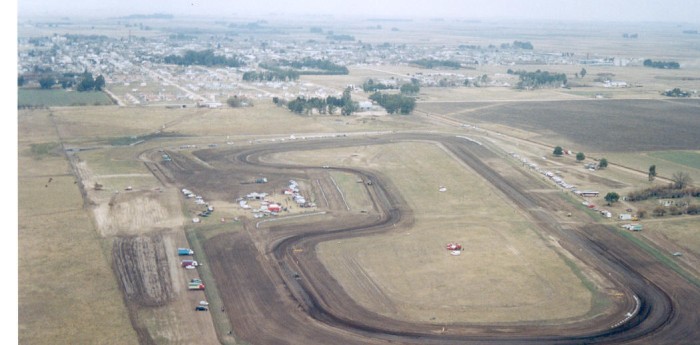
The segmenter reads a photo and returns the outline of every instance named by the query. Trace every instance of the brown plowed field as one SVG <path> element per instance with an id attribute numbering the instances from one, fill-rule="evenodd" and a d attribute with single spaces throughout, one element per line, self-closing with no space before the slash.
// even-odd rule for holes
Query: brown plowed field
<path id="1" fill-rule="evenodd" d="M 661 101 L 657 100 L 616 100 L 601 100 L 592 99 L 572 101 L 494 102 L 484 103 L 435 103 L 419 104 L 418 110 L 439 114 L 448 114 L 467 105 L 476 109 L 451 116 L 459 121 L 470 122 L 498 123 L 537 133 L 548 133 L 537 139 L 547 143 L 554 138 L 564 137 L 590 150 L 601 152 L 637 152 L 641 151 L 697 149 L 700 145 L 700 121 L 697 121 L 697 115 L 700 111 L 700 102 L 696 99 L 688 99 Z"/>
<path id="2" fill-rule="evenodd" d="M 113 246 L 113 257 L 114 267 L 127 300 L 131 303 L 149 307 L 166 305 L 173 298 L 172 284 L 166 250 L 160 234 L 148 236 L 116 237 Z"/>
<path id="3" fill-rule="evenodd" d="M 403 134 L 371 139 L 341 139 L 254 146 L 236 151 L 203 150 L 196 152 L 197 157 L 217 169 L 184 162 L 167 167 L 182 184 L 199 188 L 205 193 L 243 192 L 247 187 L 240 182 L 262 173 L 270 179 L 274 188 L 292 177 L 316 182 L 316 200 L 324 199 L 319 195 L 321 188 L 328 198 L 329 215 L 317 218 L 309 217 L 306 223 L 277 221 L 266 223 L 259 228 L 252 224 L 246 224 L 245 231 L 224 233 L 205 241 L 205 250 L 234 332 L 239 340 L 256 344 L 367 344 L 394 343 L 427 344 L 486 343 L 569 344 L 592 343 L 692 343 L 700 337 L 700 314 L 700 288 L 690 283 L 612 229 L 589 223 L 588 219 L 562 219 L 558 214 L 570 207 L 558 193 L 530 193 L 532 176 L 525 174 L 509 174 L 509 179 L 483 162 L 497 160 L 499 156 L 476 143 L 453 137 L 429 134 Z M 368 311 L 351 299 L 315 255 L 316 245 L 321 242 L 392 231 L 394 224 L 409 225 L 413 222 L 412 212 L 390 181 L 376 172 L 336 168 L 374 183 L 366 189 L 377 213 L 357 214 L 343 210 L 342 200 L 321 167 L 261 162 L 262 155 L 277 152 L 391 143 L 404 140 L 422 140 L 439 142 L 456 157 L 493 185 L 536 224 L 544 236 L 552 236 L 586 268 L 607 279 L 607 283 L 625 294 L 614 305 L 615 312 L 560 324 L 511 323 L 486 325 L 480 324 L 446 323 L 441 325 L 396 320 Z M 384 302 L 382 289 L 375 289 L 371 298 L 390 307 L 390 302 Z M 220 177 L 231 185 L 224 188 Z"/>

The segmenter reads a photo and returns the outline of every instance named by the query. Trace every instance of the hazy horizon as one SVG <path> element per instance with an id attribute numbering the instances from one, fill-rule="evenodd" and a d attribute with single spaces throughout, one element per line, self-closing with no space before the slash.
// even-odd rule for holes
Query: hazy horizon
<path id="1" fill-rule="evenodd" d="M 182 16 L 187 15 L 225 17 L 263 16 L 273 14 L 277 16 L 290 15 L 314 15 L 338 17 L 395 18 L 434 18 L 493 19 L 550 20 L 627 22 L 659 22 L 700 23 L 700 2 L 692 0 L 678 0 L 672 8 L 668 2 L 621 0 L 612 2 L 604 0 L 573 1 L 569 0 L 532 0 L 527 2 L 508 0 L 492 0 L 487 2 L 444 0 L 435 0 L 428 3 L 407 3 L 397 0 L 374 1 L 362 0 L 338 2 L 332 2 L 320 0 L 299 0 L 292 3 L 280 0 L 254 1 L 241 3 L 222 0 L 152 0 L 148 1 L 122 0 L 83 1 L 79 0 L 67 0 L 58 2 L 46 0 L 20 0 L 17 4 L 18 18 L 45 17 L 52 16 L 105 17 L 160 13 Z"/>

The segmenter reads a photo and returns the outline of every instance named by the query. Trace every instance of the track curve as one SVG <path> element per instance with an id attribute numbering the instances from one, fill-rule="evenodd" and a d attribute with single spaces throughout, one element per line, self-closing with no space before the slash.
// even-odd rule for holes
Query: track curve
<path id="1" fill-rule="evenodd" d="M 262 270 L 266 272 L 257 284 L 278 284 L 277 293 L 284 305 L 296 305 L 296 308 L 283 308 L 284 314 L 268 319 L 276 325 L 257 326 L 251 321 L 247 326 L 263 332 L 267 329 L 284 330 L 294 325 L 307 329 L 300 338 L 286 338 L 285 334 L 264 336 L 238 329 L 234 321 L 232 327 L 248 341 L 255 343 L 295 343 L 307 338 L 312 343 L 377 343 L 442 344 L 484 343 L 513 344 L 651 343 L 691 343 L 700 336 L 697 311 L 700 307 L 700 290 L 609 228 L 593 224 L 574 231 L 565 231 L 554 217 L 544 209 L 546 201 L 524 192 L 524 187 L 503 177 L 482 161 L 496 154 L 477 143 L 449 135 L 415 133 L 386 135 L 372 138 L 344 138 L 257 145 L 235 151 L 210 151 L 201 159 L 209 161 L 224 161 L 243 171 L 288 171 L 295 174 L 318 167 L 264 162 L 261 158 L 270 153 L 363 145 L 374 145 L 417 140 L 439 143 L 505 194 L 547 233 L 554 234 L 561 239 L 566 249 L 583 248 L 583 254 L 576 254 L 582 261 L 602 272 L 628 296 L 623 314 L 632 307 L 636 313 L 626 318 L 605 317 L 572 324 L 550 325 L 507 324 L 508 331 L 502 331 L 504 325 L 448 324 L 449 332 L 436 334 L 434 324 L 423 324 L 394 320 L 363 309 L 347 296 L 315 257 L 313 248 L 320 242 L 390 231 L 394 224 L 408 225 L 413 221 L 410 209 L 390 181 L 375 171 L 346 168 L 332 168 L 358 175 L 375 183 L 366 187 L 378 216 L 345 218 L 343 224 L 324 224 L 323 229 L 309 230 L 307 225 L 290 225 L 272 231 L 261 260 L 260 252 L 246 251 L 250 257 L 246 259 L 250 270 Z M 241 286 L 231 286 L 231 298 L 242 304 L 244 299 L 266 303 L 260 291 L 238 282 Z M 224 254 L 213 242 L 205 247 L 210 260 Z M 274 309 L 269 306 L 250 306 L 251 313 Z M 258 273 L 241 268 L 236 274 L 252 276 Z M 296 272 L 304 278 L 296 280 L 291 273 Z M 222 270 L 226 269 L 222 263 L 212 262 Z M 296 253 L 294 248 L 304 248 L 303 254 Z M 279 300 L 269 301 L 280 305 Z M 232 278 L 228 283 L 237 284 Z"/>

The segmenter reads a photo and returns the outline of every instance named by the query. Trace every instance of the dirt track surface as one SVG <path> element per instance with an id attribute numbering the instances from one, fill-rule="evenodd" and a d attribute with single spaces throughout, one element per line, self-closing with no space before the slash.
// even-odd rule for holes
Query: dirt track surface
<path id="1" fill-rule="evenodd" d="M 288 179 L 298 177 L 313 181 L 327 196 L 330 216 L 313 223 L 282 225 L 271 223 L 257 230 L 254 223 L 247 224 L 247 231 L 218 235 L 205 243 L 205 249 L 235 334 L 241 340 L 255 344 L 376 344 L 397 343 L 420 344 L 495 343 L 537 344 L 624 343 L 692 343 L 700 339 L 700 290 L 611 229 L 602 226 L 566 224 L 554 214 L 554 208 L 569 207 L 554 193 L 528 193 L 527 179 L 506 179 L 483 161 L 497 158 L 495 153 L 475 143 L 452 136 L 429 134 L 399 134 L 368 138 L 299 141 L 282 145 L 257 145 L 233 151 L 196 151 L 197 157 L 211 166 L 206 166 L 172 154 L 174 163 L 163 167 L 174 179 L 207 193 L 238 195 L 246 190 L 246 185 L 241 183 L 262 172 L 268 176 L 272 187 L 282 186 Z M 589 267 L 594 269 L 625 295 L 617 304 L 618 313 L 603 315 L 576 323 L 556 325 L 510 324 L 421 324 L 395 320 L 375 314 L 361 307 L 346 294 L 313 253 L 318 242 L 391 231 L 394 224 L 408 225 L 413 221 L 410 209 L 389 181 L 376 172 L 341 168 L 334 169 L 354 173 L 375 183 L 366 187 L 375 210 L 361 216 L 343 211 L 344 207 L 320 168 L 262 163 L 260 157 L 269 153 L 346 146 L 382 144 L 404 140 L 423 140 L 437 142 L 495 186 L 539 226 L 543 234 L 556 237 L 561 245 Z"/>

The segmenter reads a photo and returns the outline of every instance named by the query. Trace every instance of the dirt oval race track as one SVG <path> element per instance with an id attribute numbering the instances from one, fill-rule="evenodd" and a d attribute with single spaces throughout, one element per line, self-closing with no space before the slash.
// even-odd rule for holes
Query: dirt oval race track
<path id="1" fill-rule="evenodd" d="M 302 179 L 311 175 L 322 176 L 322 167 L 265 163 L 260 157 L 277 152 L 325 149 L 418 140 L 439 143 L 507 196 L 537 224 L 542 232 L 557 237 L 563 247 L 611 281 L 626 296 L 615 306 L 618 312 L 575 323 L 556 325 L 508 324 L 423 324 L 395 320 L 367 311 L 350 298 L 316 257 L 314 250 L 319 242 L 367 235 L 391 230 L 395 225 L 410 225 L 413 220 L 411 211 L 389 180 L 376 172 L 342 168 L 330 168 L 353 173 L 375 183 L 365 186 L 375 209 L 363 215 L 338 213 L 321 221 L 280 225 L 268 222 L 266 232 L 255 228 L 255 223 L 246 223 L 247 231 L 217 235 L 205 243 L 206 256 L 213 272 L 234 333 L 239 340 L 254 344 L 436 344 L 488 343 L 501 344 L 558 344 L 607 343 L 671 344 L 698 343 L 700 335 L 700 289 L 609 228 L 594 224 L 565 228 L 549 208 L 554 203 L 563 203 L 558 195 L 526 193 L 527 179 L 506 179 L 486 164 L 483 160 L 497 158 L 496 154 L 476 142 L 453 136 L 417 133 L 348 138 L 320 139 L 271 144 L 259 144 L 235 150 L 204 150 L 195 152 L 195 156 L 209 165 L 182 163 L 183 157 L 173 157 L 181 163 L 160 166 L 176 181 L 184 185 L 195 186 L 203 193 L 221 193 L 220 185 L 197 182 L 197 176 L 246 177 L 254 172 Z"/>

